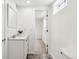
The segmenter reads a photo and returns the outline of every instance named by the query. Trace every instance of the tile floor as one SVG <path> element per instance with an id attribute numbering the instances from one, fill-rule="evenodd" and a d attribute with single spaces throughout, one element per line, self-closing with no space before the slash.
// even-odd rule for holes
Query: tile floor
<path id="1" fill-rule="evenodd" d="M 44 45 L 41 39 L 38 39 L 38 49 L 37 47 L 38 51 L 37 54 L 31 54 L 33 53 L 28 54 L 26 59 L 53 59 L 51 56 L 46 53 L 46 50 Z"/>
<path id="2" fill-rule="evenodd" d="M 50 55 L 46 54 L 41 54 L 43 55 L 37 54 L 28 54 L 26 59 L 53 59 Z"/>

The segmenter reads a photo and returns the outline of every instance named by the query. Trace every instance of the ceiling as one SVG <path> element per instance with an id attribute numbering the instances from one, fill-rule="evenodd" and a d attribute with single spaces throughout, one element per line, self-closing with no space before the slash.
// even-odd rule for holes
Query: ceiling
<path id="1" fill-rule="evenodd" d="M 30 0 L 31 2 L 32 3 L 28 4 L 27 5 L 26 0 L 15 0 L 15 3 L 20 6 L 25 6 L 38 7 L 45 7 L 49 5 L 49 4 L 53 2 L 53 0 Z"/>
<path id="2" fill-rule="evenodd" d="M 36 16 L 36 18 L 41 18 L 45 15 L 42 14 L 46 14 L 43 12 L 46 11 L 48 7 L 48 5 L 49 5 L 55 0 L 30 0 L 31 3 L 29 4 L 25 2 L 28 0 L 14 0 L 17 6 L 23 6 L 21 7 L 25 6 L 26 7 L 27 6 L 34 7 L 36 11 L 35 10 L 36 14 L 35 12 Z"/>

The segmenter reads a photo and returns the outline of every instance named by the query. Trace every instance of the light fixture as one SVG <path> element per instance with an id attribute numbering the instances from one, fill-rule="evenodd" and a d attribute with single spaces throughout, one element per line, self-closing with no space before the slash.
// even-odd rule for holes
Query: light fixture
<path id="1" fill-rule="evenodd" d="M 26 3 L 30 3 L 30 0 L 26 0 Z"/>

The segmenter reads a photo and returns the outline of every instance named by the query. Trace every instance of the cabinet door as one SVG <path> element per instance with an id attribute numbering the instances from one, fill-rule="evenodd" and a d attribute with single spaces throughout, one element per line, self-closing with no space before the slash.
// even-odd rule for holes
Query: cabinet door
<path id="1" fill-rule="evenodd" d="M 24 56 L 24 41 L 16 40 L 9 40 L 8 45 L 8 59 L 24 59 L 23 54 Z"/>

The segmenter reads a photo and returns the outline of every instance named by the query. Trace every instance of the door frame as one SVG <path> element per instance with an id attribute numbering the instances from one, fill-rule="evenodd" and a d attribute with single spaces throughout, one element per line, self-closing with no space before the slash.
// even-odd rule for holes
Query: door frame
<path id="1" fill-rule="evenodd" d="M 2 42 L 3 48 L 1 49 L 5 52 L 1 52 L 5 54 L 4 55 L 3 57 L 5 57 L 1 59 L 8 59 L 8 56 L 7 49 L 8 51 L 7 46 L 7 41 L 8 43 L 7 38 L 8 40 L 7 35 L 7 25 L 8 13 L 8 7 L 7 0 L 2 1 L 5 3 L 2 4 L 2 8 L 3 12 L 2 15 L 3 13 L 2 18 L 3 16 L 2 21 L 2 31 L 3 29 L 2 34 Z M 4 43 L 4 44 L 3 45 L 3 43 Z"/>

